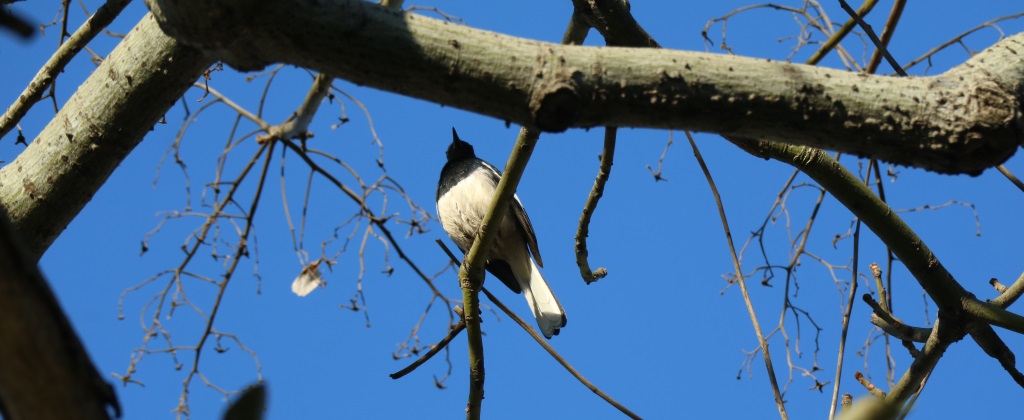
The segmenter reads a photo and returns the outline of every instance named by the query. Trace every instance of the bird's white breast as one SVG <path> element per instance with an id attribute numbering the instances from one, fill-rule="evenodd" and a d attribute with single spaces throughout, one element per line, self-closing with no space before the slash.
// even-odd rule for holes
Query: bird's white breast
<path id="1" fill-rule="evenodd" d="M 444 229 L 462 250 L 468 250 L 485 216 L 496 189 L 489 176 L 486 168 L 481 167 L 474 170 L 471 174 L 460 181 L 437 200 L 437 212 Z"/>

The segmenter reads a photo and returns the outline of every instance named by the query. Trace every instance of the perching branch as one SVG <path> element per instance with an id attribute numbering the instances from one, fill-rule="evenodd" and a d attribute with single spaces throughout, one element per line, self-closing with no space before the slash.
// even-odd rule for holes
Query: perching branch
<path id="1" fill-rule="evenodd" d="M 513 196 L 534 148 L 540 135 L 540 131 L 524 125 L 521 129 L 498 185 L 494 196 L 473 243 L 462 262 L 459 275 L 465 314 L 467 337 L 469 345 L 470 387 L 469 400 L 467 406 L 467 419 L 478 420 L 481 414 L 481 406 L 483 398 L 485 370 L 482 337 L 479 314 L 479 292 L 482 288 L 486 257 L 497 235 L 498 230 L 508 211 L 509 203 Z M 590 28 L 578 24 L 579 17 L 574 12 L 563 38 L 563 44 L 582 43 Z"/>
<path id="2" fill-rule="evenodd" d="M 968 61 L 940 76 L 901 79 L 742 57 L 669 50 L 562 46 L 496 34 L 354 0 L 317 3 L 290 1 L 255 3 L 150 0 L 149 4 L 166 31 L 242 70 L 256 69 L 278 61 L 310 68 L 362 84 L 459 108 L 548 131 L 560 131 L 572 127 L 612 126 L 687 129 L 825 148 L 946 173 L 976 173 L 1007 160 L 1022 143 L 1020 106 L 1024 83 L 1024 33 L 1006 38 Z M 345 32 L 345 38 L 327 36 Z"/>
<path id="3" fill-rule="evenodd" d="M 578 371 L 563 357 L 531 326 L 486 289 L 486 287 L 481 287 L 481 291 L 487 296 L 489 300 L 493 303 L 515 322 L 526 332 L 560 364 L 582 384 L 621 412 L 632 419 L 640 419 L 640 417 L 605 393 L 599 388 L 588 380 Z M 437 240 L 438 244 L 454 263 L 458 263 L 460 261 L 441 240 Z"/>
<path id="4" fill-rule="evenodd" d="M 485 288 L 482 288 L 482 292 L 487 296 L 489 300 L 493 303 L 522 328 L 560 364 L 583 385 L 628 417 L 635 420 L 642 418 L 604 392 L 588 380 L 559 354 L 554 349 L 535 329 L 524 321 Z"/>
<path id="5" fill-rule="evenodd" d="M 509 203 L 512 198 L 539 137 L 539 132 L 524 127 L 520 131 L 519 136 L 507 163 L 490 206 L 484 218 L 475 240 L 463 260 L 459 273 L 460 284 L 463 292 L 463 304 L 465 313 L 467 337 L 469 342 L 470 392 L 467 408 L 467 419 L 476 420 L 480 418 L 483 397 L 484 369 L 482 334 L 479 323 L 479 298 L 478 294 L 483 282 L 485 261 L 489 250 L 497 236 L 498 228 L 508 212 Z"/>

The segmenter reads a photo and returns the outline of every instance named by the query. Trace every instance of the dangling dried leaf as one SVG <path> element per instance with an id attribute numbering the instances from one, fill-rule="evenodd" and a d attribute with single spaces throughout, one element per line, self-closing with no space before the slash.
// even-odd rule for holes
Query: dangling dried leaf
<path id="1" fill-rule="evenodd" d="M 325 287 L 326 283 L 323 279 L 319 267 L 321 260 L 317 260 L 304 267 L 302 271 L 292 284 L 291 289 L 294 293 L 301 297 L 306 296 L 318 287 Z"/>

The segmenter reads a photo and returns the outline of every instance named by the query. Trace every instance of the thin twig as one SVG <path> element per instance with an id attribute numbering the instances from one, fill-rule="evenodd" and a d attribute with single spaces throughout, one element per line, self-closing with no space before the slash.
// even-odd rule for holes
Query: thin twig
<path id="1" fill-rule="evenodd" d="M 884 27 L 879 42 L 883 45 L 887 47 L 895 30 L 901 16 L 907 0 L 895 0 Z M 881 60 L 883 53 L 886 50 L 882 48 L 876 48 L 872 55 L 866 68 L 867 73 L 872 74 L 876 72 Z"/>
<path id="2" fill-rule="evenodd" d="M 1024 273 L 1022 273 L 1014 283 L 999 294 L 1001 295 L 991 300 L 991 304 L 1005 308 L 1013 304 L 1024 292 Z"/>
<path id="3" fill-rule="evenodd" d="M 842 319 L 842 325 L 838 352 L 838 358 L 833 387 L 832 401 L 830 405 L 829 416 L 830 420 L 834 419 L 839 397 L 839 387 L 841 383 L 845 351 L 846 342 L 850 319 L 858 285 L 858 268 L 859 256 L 860 234 L 861 223 L 857 220 L 853 242 L 853 251 L 852 274 L 850 289 Z"/>
<path id="4" fill-rule="evenodd" d="M 668 179 L 662 176 L 663 164 L 665 158 L 670 147 L 673 143 L 673 138 L 672 140 L 671 134 L 662 154 L 661 155 L 658 160 L 658 168 L 656 172 L 649 164 L 645 167 L 650 171 L 656 182 L 663 181 L 668 181 Z"/>
<path id="5" fill-rule="evenodd" d="M 221 306 L 221 302 L 232 276 L 243 257 L 249 254 L 249 247 L 247 243 L 253 226 L 253 222 L 267 177 L 274 147 L 273 142 L 265 154 L 264 162 L 250 207 L 246 215 L 244 230 L 239 235 L 239 242 L 229 268 L 225 272 L 221 280 L 218 284 L 218 291 L 209 316 L 206 320 L 206 326 L 197 345 L 192 367 L 183 383 L 184 391 L 182 396 L 187 396 L 189 384 L 193 376 L 199 372 L 199 363 L 204 345 L 213 330 L 213 325 Z"/>
<path id="6" fill-rule="evenodd" d="M 386 226 L 387 218 L 383 218 L 375 215 L 362 198 L 330 173 L 312 160 L 307 151 L 302 150 L 300 147 L 291 142 L 283 141 L 282 144 L 290 150 L 296 153 L 312 170 L 325 178 L 359 205 L 367 218 L 373 224 L 384 234 L 388 241 L 402 260 L 406 262 L 428 286 L 434 294 L 444 296 L 436 287 L 431 280 L 405 253 Z"/>
<path id="7" fill-rule="evenodd" d="M 1003 165 L 998 165 L 997 167 L 998 171 L 1004 175 L 1008 180 L 1016 186 L 1024 193 L 1024 183 L 1018 178 L 1007 168 Z"/>
<path id="8" fill-rule="evenodd" d="M 768 344 L 763 335 L 747 289 L 738 257 L 735 248 L 721 197 L 706 165 L 690 133 L 686 131 L 685 133 L 708 183 L 714 197 L 734 267 L 743 297 L 761 349 L 779 413 L 782 419 L 789 419 L 785 408 L 784 401 L 780 392 L 768 348 Z"/>
<path id="9" fill-rule="evenodd" d="M 44 91 L 52 85 L 57 76 L 72 59 L 126 7 L 130 0 L 108 0 L 104 5 L 97 9 L 96 13 L 83 23 L 65 43 L 62 33 L 61 38 L 61 45 L 40 69 L 18 98 L 6 111 L 0 118 L 0 139 L 9 133 L 25 115 L 31 107 L 41 99 Z"/>
<path id="10" fill-rule="evenodd" d="M 964 38 L 986 27 L 992 27 L 998 29 L 997 23 L 1008 20 L 1018 19 L 1024 17 L 1024 12 L 1014 14 L 1005 16 L 990 20 L 974 27 L 964 32 L 944 43 L 930 50 L 919 57 L 902 66 L 903 70 L 908 70 L 918 64 L 926 60 L 930 62 L 932 56 L 938 52 L 956 43 L 962 43 Z"/>
<path id="11" fill-rule="evenodd" d="M 460 314 L 458 323 L 452 327 L 447 335 L 435 345 L 430 348 L 430 350 L 407 367 L 389 375 L 390 379 L 398 379 L 410 373 L 424 363 L 429 360 L 443 349 L 460 333 L 465 329 L 466 323 L 460 307 L 456 306 L 455 311 Z"/>
<path id="12" fill-rule="evenodd" d="M 824 43 L 818 49 L 806 62 L 807 64 L 816 65 L 846 37 L 852 29 L 856 22 L 853 18 L 850 18 Z M 857 11 L 857 15 L 863 18 L 867 16 L 877 3 L 877 0 L 866 0 Z"/>
<path id="13" fill-rule="evenodd" d="M 884 25 L 880 42 L 873 53 L 865 70 L 869 74 L 874 74 L 880 64 L 883 51 L 887 48 L 901 17 L 905 4 L 905 0 L 896 0 Z M 891 345 L 888 335 L 884 335 L 884 344 L 886 359 L 886 379 L 890 386 L 894 385 L 893 381 L 895 376 L 895 361 L 892 356 Z M 885 192 L 880 170 L 880 165 L 877 159 L 870 159 L 868 168 L 869 177 L 873 169 L 875 179 L 875 186 L 881 201 L 886 202 Z M 891 298 L 886 292 L 887 288 L 883 286 L 879 275 L 875 275 L 876 285 L 880 294 L 880 302 L 885 310 L 891 311 Z M 891 289 L 891 276 L 894 259 L 892 250 L 886 246 L 887 266 L 886 276 L 888 288 Z M 902 345 L 916 353 L 916 347 L 904 340 Z M 871 268 L 873 273 L 879 268 L 873 264 Z"/>
<path id="14" fill-rule="evenodd" d="M 880 399 L 884 399 L 886 397 L 886 393 L 877 387 L 860 372 L 855 372 L 854 376 L 857 381 L 873 396 Z"/>
<path id="15" fill-rule="evenodd" d="M 883 55 L 887 62 L 891 65 L 895 72 L 901 76 L 908 76 L 905 71 L 892 56 L 885 47 L 885 43 L 880 40 L 873 30 L 849 5 L 845 0 L 838 0 L 841 6 L 861 27 Z"/>
<path id="16" fill-rule="evenodd" d="M 482 292 L 486 295 L 488 299 L 503 311 L 525 331 L 539 344 L 560 364 L 583 385 L 617 409 L 625 415 L 632 419 L 642 419 L 640 417 L 605 393 L 588 380 L 551 347 L 549 343 L 528 324 L 519 317 L 506 306 L 485 288 L 482 288 Z"/>

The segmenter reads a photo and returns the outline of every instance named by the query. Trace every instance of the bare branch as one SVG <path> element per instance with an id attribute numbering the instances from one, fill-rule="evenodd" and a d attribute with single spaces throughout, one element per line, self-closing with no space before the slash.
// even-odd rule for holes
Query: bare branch
<path id="1" fill-rule="evenodd" d="M 987 355 L 997 360 L 1001 365 L 1018 385 L 1024 388 L 1024 375 L 1017 368 L 1015 364 L 1015 354 L 989 325 L 981 323 L 973 323 L 968 329 L 971 337 Z"/>
<path id="2" fill-rule="evenodd" d="M 877 387 L 872 383 L 860 372 L 856 372 L 854 376 L 857 381 L 873 396 L 880 399 L 884 399 L 886 397 L 886 393 Z"/>
<path id="3" fill-rule="evenodd" d="M 393 379 L 398 379 L 410 373 L 424 363 L 429 360 L 443 349 L 460 333 L 465 329 L 466 324 L 464 315 L 461 307 L 456 306 L 454 309 L 459 316 L 459 320 L 457 324 L 451 328 L 448 334 L 436 344 L 431 346 L 430 350 L 407 367 L 389 375 Z"/>
<path id="4" fill-rule="evenodd" d="M 687 137 L 713 194 L 724 231 L 739 285 L 752 323 L 759 342 L 761 351 L 764 358 L 768 375 L 774 394 L 775 400 L 780 416 L 784 419 L 788 418 L 783 399 L 779 389 L 772 364 L 767 342 L 761 331 L 745 282 L 741 274 L 742 270 L 737 255 L 721 198 L 705 163 L 690 134 L 686 132 Z"/>
<path id="5" fill-rule="evenodd" d="M 906 0 L 895 0 L 886 22 L 879 40 L 880 44 L 887 47 L 895 30 L 906 4 Z M 873 53 L 865 70 L 869 73 L 875 73 L 880 63 L 883 53 L 887 52 L 885 48 L 876 48 Z"/>
<path id="6" fill-rule="evenodd" d="M 908 76 L 905 71 L 885 48 L 886 42 L 881 41 L 873 30 L 849 5 L 845 0 L 838 0 L 841 6 L 857 23 L 865 32 L 877 47 L 876 52 L 880 52 L 887 61 L 900 76 Z"/>
<path id="7" fill-rule="evenodd" d="M 856 225 L 854 236 L 853 255 L 853 267 L 849 293 L 848 297 L 842 318 L 842 325 L 839 346 L 837 350 L 838 358 L 833 388 L 832 401 L 830 405 L 829 416 L 829 420 L 834 419 L 839 396 L 839 386 L 841 383 L 846 342 L 850 319 L 858 284 L 858 268 L 860 241 L 860 231 L 861 223 L 858 221 Z"/>
<path id="8" fill-rule="evenodd" d="M 594 212 L 600 199 L 603 195 L 605 185 L 610 175 L 614 157 L 617 129 L 613 127 L 606 127 L 603 150 L 600 156 L 600 164 L 598 173 L 593 186 L 588 196 L 581 215 L 575 239 L 575 247 L 576 261 L 582 277 L 587 284 L 597 281 L 607 275 L 607 269 L 600 267 L 592 272 L 588 260 L 587 239 L 589 235 L 589 225 Z"/>
<path id="9" fill-rule="evenodd" d="M 1003 165 L 998 165 L 997 168 L 1011 183 L 1017 187 L 1024 193 L 1024 183 L 1018 178 L 1007 168 Z"/>
<path id="10" fill-rule="evenodd" d="M 36 75 L 14 103 L 7 110 L 0 118 L 0 139 L 12 130 L 31 107 L 41 99 L 44 91 L 50 87 L 57 76 L 72 59 L 129 4 L 131 0 L 108 0 L 64 43 L 61 35 L 61 45 L 40 69 Z M 8 16 L 5 12 L 2 16 Z"/>
<path id="11" fill-rule="evenodd" d="M 38 258 L 78 213 L 123 159 L 213 61 L 196 49 L 182 45 L 162 32 L 151 16 L 147 16 L 132 30 L 131 35 L 122 42 L 79 88 L 41 133 L 14 161 L 0 169 L 0 202 L 33 254 Z"/>
<path id="12" fill-rule="evenodd" d="M 1024 273 L 1022 273 L 1014 283 L 1004 291 L 1000 291 L 1000 296 L 991 300 L 991 304 L 1004 308 L 1008 307 L 1014 303 L 1024 292 Z"/>
<path id="13" fill-rule="evenodd" d="M 463 301 L 467 324 L 467 337 L 469 342 L 470 388 L 469 400 L 467 406 L 467 420 L 480 419 L 484 380 L 484 365 L 482 335 L 479 324 L 479 299 L 478 294 L 483 282 L 485 257 L 497 236 L 498 228 L 509 210 L 509 203 L 512 198 L 539 137 L 539 132 L 523 127 L 503 172 L 496 191 L 471 248 L 463 260 L 459 273 L 459 279 L 463 294 Z"/>

